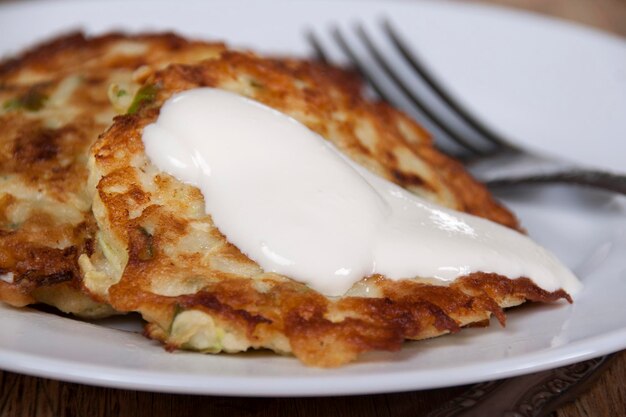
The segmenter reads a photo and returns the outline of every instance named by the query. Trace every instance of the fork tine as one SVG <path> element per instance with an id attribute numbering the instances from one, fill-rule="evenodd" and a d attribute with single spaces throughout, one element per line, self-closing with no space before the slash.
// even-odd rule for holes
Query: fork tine
<path id="1" fill-rule="evenodd" d="M 386 75 L 390 78 L 418 110 L 423 114 L 436 126 L 458 144 L 476 155 L 483 155 L 489 152 L 483 150 L 459 135 L 450 128 L 429 107 L 403 80 L 391 66 L 376 47 L 361 25 L 357 26 L 357 34 L 377 63 L 384 71 Z"/>
<path id="2" fill-rule="evenodd" d="M 388 102 L 391 103 L 391 97 L 386 93 L 377 80 L 370 75 L 365 66 L 347 42 L 341 33 L 338 28 L 333 28 L 331 33 L 342 51 L 349 59 L 351 63 L 355 66 L 361 76 L 362 75 L 366 79 L 368 83 L 379 97 Z"/>
<path id="3" fill-rule="evenodd" d="M 319 61 L 328 64 L 329 60 L 321 45 L 321 43 L 316 36 L 312 30 L 307 30 L 305 34 L 306 39 L 312 47 L 314 51 L 315 59 Z"/>
<path id="4" fill-rule="evenodd" d="M 385 92 L 381 85 L 370 73 L 340 32 L 336 27 L 331 30 L 331 34 L 340 49 L 359 73 L 362 77 L 363 76 L 376 95 L 383 100 L 391 103 L 393 100 L 390 95 Z M 328 55 L 324 51 L 323 45 L 313 31 L 309 30 L 304 34 L 307 40 L 314 51 L 315 57 L 326 61 L 324 62 L 330 62 Z M 471 160 L 476 158 L 476 153 L 464 151 L 459 153 L 446 150 L 439 148 L 444 152 L 457 159 L 462 160 Z"/>
<path id="5" fill-rule="evenodd" d="M 379 82 L 373 77 L 370 74 L 363 63 L 358 57 L 352 48 L 347 42 L 341 33 L 338 28 L 334 28 L 330 31 L 332 36 L 341 50 L 355 68 L 365 79 L 374 92 L 383 100 L 392 104 L 393 100 L 390 95 L 386 93 Z M 315 58 L 324 62 L 330 62 L 328 56 L 324 51 L 322 44 L 313 31 L 309 30 L 304 34 L 307 40 L 314 51 Z M 471 160 L 477 157 L 475 152 L 469 152 L 453 153 L 442 149 L 442 151 L 459 160 Z"/>
<path id="6" fill-rule="evenodd" d="M 463 121 L 477 132 L 481 134 L 483 138 L 500 147 L 511 149 L 517 149 L 514 145 L 502 138 L 483 123 L 475 117 L 450 95 L 443 85 L 436 81 L 432 74 L 426 68 L 419 56 L 409 50 L 405 43 L 401 40 L 396 31 L 386 18 L 383 22 L 383 29 L 393 44 L 411 67 L 443 102 L 459 116 Z"/>

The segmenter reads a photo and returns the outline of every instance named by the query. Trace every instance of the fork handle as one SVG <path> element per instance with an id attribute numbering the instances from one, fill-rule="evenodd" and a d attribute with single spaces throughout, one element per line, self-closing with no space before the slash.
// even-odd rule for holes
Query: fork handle
<path id="1" fill-rule="evenodd" d="M 566 171 L 553 173 L 515 177 L 499 178 L 487 181 L 486 184 L 490 187 L 507 187 L 527 184 L 560 183 L 586 186 L 605 190 L 626 195 L 626 176 L 599 171 L 574 169 Z"/>

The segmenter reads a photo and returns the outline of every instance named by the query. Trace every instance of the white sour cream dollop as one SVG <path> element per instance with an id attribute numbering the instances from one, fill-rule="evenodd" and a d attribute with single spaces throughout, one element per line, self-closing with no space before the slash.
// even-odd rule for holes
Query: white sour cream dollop
<path id="1" fill-rule="evenodd" d="M 582 286 L 575 276 L 550 253 L 522 234 L 485 219 L 447 209 L 427 201 L 372 173 L 352 162 L 327 141 L 294 119 L 258 102 L 230 92 L 209 88 L 198 88 L 174 95 L 163 106 L 157 121 L 144 129 L 143 139 L 148 157 L 159 169 L 199 188 L 204 195 L 207 212 L 227 239 L 268 272 L 275 272 L 299 281 L 328 296 L 340 296 L 361 278 L 379 273 L 390 279 L 421 277 L 450 281 L 473 272 L 492 272 L 511 278 L 528 277 L 548 292 L 562 288 L 574 295 Z"/>

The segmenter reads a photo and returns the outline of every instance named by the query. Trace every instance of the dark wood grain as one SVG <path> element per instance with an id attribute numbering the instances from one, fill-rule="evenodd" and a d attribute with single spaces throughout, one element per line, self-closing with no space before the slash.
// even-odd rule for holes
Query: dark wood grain
<path id="1" fill-rule="evenodd" d="M 527 10 L 575 22 L 600 29 L 626 38 L 626 0 L 469 0 L 478 3 L 483 3 L 494 4 Z"/>
<path id="2" fill-rule="evenodd" d="M 230 416 L 280 417 L 339 416 L 375 416 L 382 417 L 422 415 L 466 389 L 462 387 L 411 393 L 346 397 L 308 398 L 242 398 L 162 394 L 102 388 L 62 382 L 3 372 L 0 376 L 2 395 L 0 402 L 0 416 L 31 416 L 35 417 L 76 416 L 105 417 L 113 416 L 180 417 L 206 415 L 217 417 Z"/>
<path id="3" fill-rule="evenodd" d="M 622 416 L 626 416 L 626 350 L 617 355 L 613 362 L 589 391 L 580 396 L 575 402 L 565 405 L 556 413 L 555 417 L 612 416 L 617 417 Z"/>
<path id="4" fill-rule="evenodd" d="M 225 416 L 264 417 L 337 417 L 360 416 L 391 417 L 422 417 L 445 402 L 465 391 L 468 387 L 461 387 L 405 393 L 363 396 L 319 398 L 239 398 L 162 394 L 94 387 L 20 375 L 3 371 L 0 375 L 0 417 L 24 416 L 41 417 L 87 416 L 92 417 L 126 416 L 147 417 L 182 417 L 204 415 L 219 417 Z M 618 410 L 626 410 L 626 351 L 619 353 L 589 392 L 583 395 L 573 404 L 564 406 L 556 412 L 555 417 L 620 417 Z"/>

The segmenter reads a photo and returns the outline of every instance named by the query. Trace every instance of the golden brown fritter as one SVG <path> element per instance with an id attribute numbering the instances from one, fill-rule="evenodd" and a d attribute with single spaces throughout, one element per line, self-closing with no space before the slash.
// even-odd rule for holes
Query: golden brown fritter
<path id="1" fill-rule="evenodd" d="M 117 33 L 90 39 L 81 34 L 70 34 L 39 46 L 19 57 L 0 63 L 0 279 L 0 300 L 18 306 L 39 302 L 51 304 L 64 311 L 86 316 L 102 316 L 113 312 L 109 306 L 95 302 L 82 292 L 77 260 L 81 253 L 92 254 L 95 225 L 91 211 L 91 198 L 86 188 L 88 175 L 87 163 L 89 148 L 111 122 L 116 113 L 132 108 L 139 84 L 152 70 L 174 62 L 194 62 L 217 54 L 223 49 L 222 45 L 188 41 L 172 34 L 129 36 Z"/>
<path id="2" fill-rule="evenodd" d="M 459 330 L 461 326 L 484 322 L 493 314 L 504 323 L 502 308 L 520 304 L 526 300 L 549 301 L 570 297 L 563 291 L 545 292 L 526 278 L 512 280 L 492 274 L 478 273 L 463 277 L 448 285 L 425 276 L 395 282 L 378 275 L 363 278 L 342 297 L 329 298 L 288 277 L 265 272 L 226 240 L 204 211 L 204 199 L 199 190 L 159 171 L 146 157 L 141 136 L 143 128 L 157 119 L 160 106 L 174 93 L 201 86 L 221 88 L 250 97 L 293 117 L 327 139 L 356 162 L 423 197 L 443 205 L 491 219 L 513 228 L 519 227 L 513 215 L 494 200 L 487 190 L 466 173 L 461 165 L 435 150 L 427 133 L 407 117 L 385 104 L 368 102 L 360 96 L 359 85 L 352 74 L 320 64 L 289 59 L 265 59 L 249 53 L 228 52 L 197 65 L 172 65 L 148 78 L 145 87 L 155 93 L 141 105 L 138 114 L 121 116 L 93 147 L 89 181 L 94 192 L 93 211 L 98 225 L 97 248 L 93 255 L 80 257 L 85 287 L 120 311 L 139 311 L 148 322 L 146 335 L 164 342 L 170 349 L 181 348 L 209 352 L 234 352 L 254 348 L 268 348 L 281 353 L 291 352 L 309 366 L 337 366 L 352 360 L 363 351 L 399 349 L 404 339 L 421 339 Z"/>

